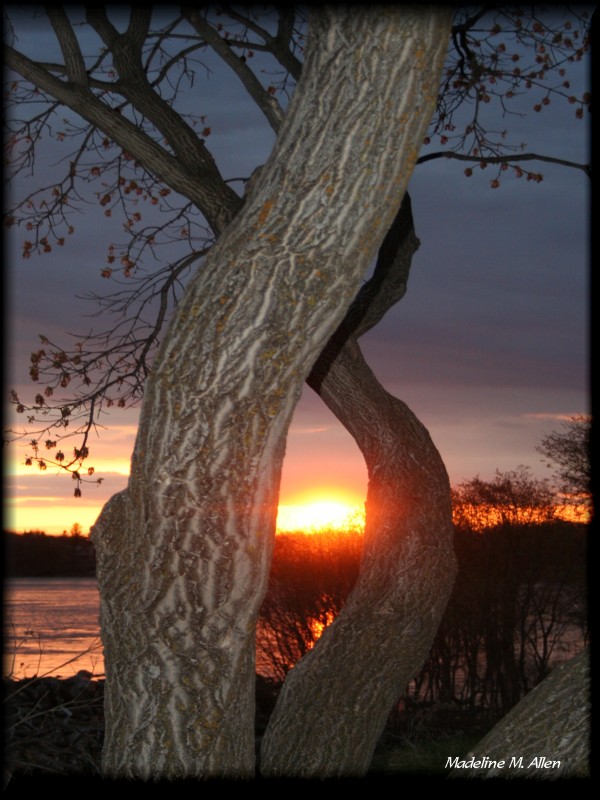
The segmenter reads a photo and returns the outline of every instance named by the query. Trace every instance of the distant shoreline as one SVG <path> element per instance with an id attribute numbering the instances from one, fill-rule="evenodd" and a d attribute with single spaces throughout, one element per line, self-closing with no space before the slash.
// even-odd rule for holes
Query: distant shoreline
<path id="1" fill-rule="evenodd" d="M 88 536 L 75 535 L 51 536 L 39 531 L 32 531 L 19 534 L 4 530 L 2 539 L 4 567 L 3 574 L 6 581 L 15 578 L 67 578 L 96 577 L 95 553 L 92 541 Z"/>

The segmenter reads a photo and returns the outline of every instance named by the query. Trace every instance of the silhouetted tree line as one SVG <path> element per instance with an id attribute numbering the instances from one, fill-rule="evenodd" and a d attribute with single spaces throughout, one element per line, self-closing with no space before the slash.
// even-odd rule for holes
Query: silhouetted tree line
<path id="1" fill-rule="evenodd" d="M 427 662 L 406 689 L 399 706 L 406 709 L 426 705 L 454 704 L 458 707 L 505 712 L 544 678 L 556 663 L 579 652 L 588 638 L 586 594 L 586 525 L 556 520 L 537 522 L 507 522 L 477 531 L 464 524 L 457 525 L 455 544 L 460 573 Z M 309 536 L 301 534 L 277 537 L 270 585 L 262 608 L 258 639 L 258 668 L 279 680 L 313 646 L 324 626 L 334 619 L 356 579 L 360 558 L 360 534 Z"/>
<path id="2" fill-rule="evenodd" d="M 34 531 L 18 534 L 4 531 L 4 572 L 6 577 L 95 577 L 95 556 L 91 539 L 80 535 L 62 536 L 51 536 L 39 531 Z"/>
<path id="3" fill-rule="evenodd" d="M 505 524 L 478 532 L 465 527 L 456 529 L 455 546 L 459 563 L 459 572 L 450 601 L 426 663 L 407 690 L 405 702 L 456 703 L 465 706 L 506 711 L 545 678 L 555 664 L 579 652 L 588 638 L 586 591 L 586 526 L 579 524 L 556 521 L 527 525 Z"/>

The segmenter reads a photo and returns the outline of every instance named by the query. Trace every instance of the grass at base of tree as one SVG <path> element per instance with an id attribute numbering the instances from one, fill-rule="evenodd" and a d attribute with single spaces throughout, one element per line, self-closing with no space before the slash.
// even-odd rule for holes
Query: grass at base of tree
<path id="1" fill-rule="evenodd" d="M 422 739 L 416 742 L 407 742 L 376 752 L 369 771 L 369 775 L 390 775 L 395 774 L 418 775 L 443 775 L 450 771 L 446 767 L 448 757 L 464 756 L 474 748 L 482 737 L 478 734 L 460 733 L 450 735 L 438 740 Z"/>
<path id="2" fill-rule="evenodd" d="M 404 710 L 397 709 L 391 713 L 386 726 L 376 748 L 369 771 L 371 776 L 396 774 L 441 777 L 450 771 L 446 768 L 448 757 L 464 757 L 475 748 L 481 740 L 503 715 L 502 711 L 477 708 L 463 708 L 448 703 L 416 705 Z"/>

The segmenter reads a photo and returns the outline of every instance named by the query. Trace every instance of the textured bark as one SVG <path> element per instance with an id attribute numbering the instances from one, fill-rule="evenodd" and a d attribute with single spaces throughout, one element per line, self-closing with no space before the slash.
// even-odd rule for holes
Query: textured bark
<path id="1" fill-rule="evenodd" d="M 590 674 L 590 655 L 587 649 L 578 656 L 555 668 L 546 679 L 527 695 L 479 742 L 474 752 L 467 755 L 465 759 L 504 761 L 504 767 L 483 765 L 479 768 L 455 769 L 449 774 L 451 778 L 490 778 L 551 780 L 567 778 L 586 778 L 590 776 L 591 699 Z"/>
<path id="2" fill-rule="evenodd" d="M 365 9 L 337 7 L 315 13 L 305 66 L 274 151 L 236 223 L 227 229 L 186 291 L 159 352 L 145 394 L 128 489 L 108 503 L 93 530 L 101 595 L 101 621 L 107 679 L 105 773 L 135 777 L 251 776 L 254 769 L 254 630 L 269 568 L 286 431 L 303 382 L 324 343 L 338 325 L 402 197 L 434 105 L 449 32 L 450 12 L 386 7 Z M 368 502 L 373 509 L 384 499 L 383 485 L 374 474 Z M 424 432 L 410 416 L 404 433 L 416 448 Z M 419 546 L 408 531 L 402 548 L 418 560 Z M 407 484 L 403 503 L 422 502 Z M 388 605 L 384 600 L 377 614 L 386 617 Z M 428 622 L 412 620 L 406 624 L 415 629 Z M 435 485 L 428 499 L 438 501 Z"/>
<path id="3" fill-rule="evenodd" d="M 386 392 L 366 364 L 352 332 L 364 333 L 404 294 L 412 256 L 417 245 L 408 196 L 382 246 L 373 279 L 365 285 L 313 369 L 308 381 L 354 437 L 364 456 L 369 474 L 364 548 L 358 582 L 338 617 L 325 631 L 313 649 L 289 672 L 262 742 L 261 765 L 262 774 L 307 777 L 364 776 L 391 707 L 426 658 L 451 591 L 456 572 L 449 483 L 444 464 L 425 429 L 406 405 Z"/>

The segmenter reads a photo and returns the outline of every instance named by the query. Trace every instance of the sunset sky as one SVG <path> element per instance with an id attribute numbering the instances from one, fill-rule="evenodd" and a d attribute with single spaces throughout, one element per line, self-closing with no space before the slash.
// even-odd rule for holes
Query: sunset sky
<path id="1" fill-rule="evenodd" d="M 545 177 L 539 184 L 506 176 L 498 189 L 490 188 L 491 170 L 477 170 L 467 179 L 461 162 L 436 160 L 417 166 L 410 184 L 416 230 L 422 244 L 414 259 L 407 295 L 361 342 L 368 361 L 388 391 L 404 400 L 426 425 L 442 455 L 453 483 L 528 464 L 539 478 L 550 475 L 536 450 L 542 437 L 571 415 L 589 412 L 588 362 L 589 216 L 589 180 L 581 171 L 548 164 L 535 165 Z M 5 244 L 7 363 L 6 388 L 15 388 L 25 402 L 31 402 L 38 388 L 28 380 L 29 354 L 39 346 L 38 333 L 65 343 L 65 331 L 78 332 L 100 323 L 88 316 L 96 309 L 76 296 L 110 289 L 99 273 L 105 262 L 107 243 L 118 228 L 109 229 L 99 207 L 90 204 L 75 219 L 76 232 L 62 249 L 26 260 L 20 256 L 24 231 L 10 230 Z M 90 462 L 104 483 L 84 487 L 83 497 L 75 500 L 70 476 L 24 466 L 25 449 L 14 445 L 5 454 L 5 527 L 18 531 L 40 529 L 55 535 L 79 522 L 86 533 L 106 499 L 125 486 L 137 425 L 137 410 L 112 410 L 98 439 L 90 442 Z M 355 443 L 311 390 L 306 387 L 290 428 L 281 492 L 282 520 L 291 507 L 313 502 L 335 502 L 360 509 L 366 493 L 366 470 Z M 226 178 L 247 176 L 268 158 L 274 135 L 236 82 L 217 73 L 202 85 L 203 108 L 213 132 L 208 142 Z M 512 141 L 525 142 L 529 151 L 586 163 L 589 159 L 589 122 L 576 120 L 571 104 L 555 102 L 536 115 L 527 96 L 523 98 L 527 118 L 515 116 L 501 122 L 511 131 Z M 34 178 L 16 183 L 10 191 L 20 196 L 43 180 L 59 158 L 52 140 L 40 149 Z M 588 80 L 587 65 L 576 65 L 571 80 L 575 91 Z M 38 42 L 33 35 L 22 46 Z M 23 421 L 8 415 L 11 425 Z"/>

